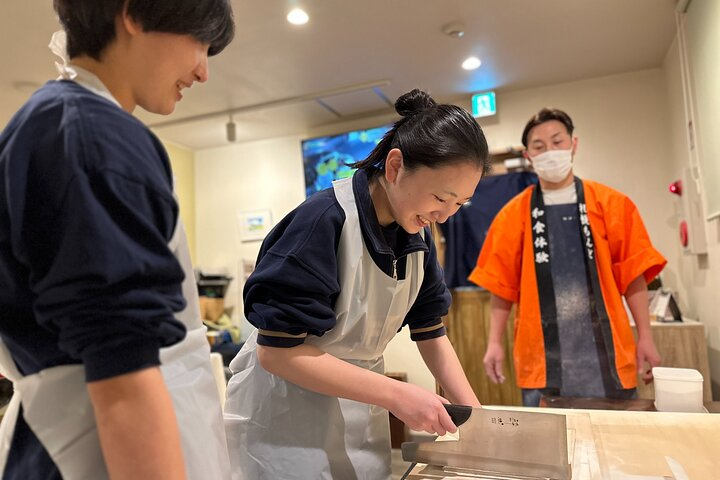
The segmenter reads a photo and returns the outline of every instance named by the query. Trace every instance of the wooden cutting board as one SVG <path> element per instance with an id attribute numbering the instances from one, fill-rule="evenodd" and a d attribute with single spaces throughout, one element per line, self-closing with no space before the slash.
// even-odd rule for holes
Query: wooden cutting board
<path id="1" fill-rule="evenodd" d="M 567 419 L 569 452 L 573 480 L 705 480 L 720 479 L 720 415 L 712 414 L 587 410 L 532 409 L 534 410 L 565 415 Z M 478 476 L 479 472 L 454 470 L 444 472 L 442 468 L 419 465 L 408 476 L 408 480 L 467 479 L 493 478 Z"/>

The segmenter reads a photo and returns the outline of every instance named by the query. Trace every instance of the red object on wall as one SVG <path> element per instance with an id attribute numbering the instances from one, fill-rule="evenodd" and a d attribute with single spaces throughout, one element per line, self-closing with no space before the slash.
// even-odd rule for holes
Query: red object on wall
<path id="1" fill-rule="evenodd" d="M 681 178 L 669 185 L 669 190 L 672 194 L 677 195 L 676 209 L 679 238 L 684 254 L 695 255 L 702 255 L 707 253 L 706 226 L 706 218 L 704 217 L 701 193 L 691 167 L 683 167 Z"/>
<path id="2" fill-rule="evenodd" d="M 670 184 L 669 189 L 670 192 L 679 196 L 683 195 L 682 194 L 682 180 L 678 180 Z"/>
<path id="3" fill-rule="evenodd" d="M 681 221 L 679 226 L 680 238 L 681 244 L 684 248 L 688 246 L 689 235 L 687 222 L 683 220 L 684 221 Z"/>

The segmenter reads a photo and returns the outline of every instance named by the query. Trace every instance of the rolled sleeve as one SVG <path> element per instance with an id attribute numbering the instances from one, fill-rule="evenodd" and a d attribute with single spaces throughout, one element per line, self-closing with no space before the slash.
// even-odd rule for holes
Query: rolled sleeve
<path id="1" fill-rule="evenodd" d="M 111 347 L 101 351 L 88 351 L 83 359 L 86 375 L 86 381 L 90 382 L 113 377 L 146 368 L 160 365 L 159 348 L 159 342 L 152 338 L 141 338 L 134 342 Z"/>
<path id="2" fill-rule="evenodd" d="M 69 187 L 63 203 L 52 221 L 42 222 L 37 215 L 47 215 L 47 209 L 41 206 L 29 213 L 27 250 L 28 264 L 33 265 L 32 288 L 37 297 L 34 306 L 38 323 L 58 333 L 58 346 L 72 358 L 80 360 L 85 365 L 87 381 L 100 380 L 159 364 L 158 349 L 176 343 L 185 337 L 185 328 L 173 315 L 185 307 L 181 286 L 184 275 L 181 266 L 167 245 L 177 220 L 177 207 L 172 198 L 144 185 L 110 172 L 104 171 L 86 175 L 78 175 Z M 42 227 L 47 238 L 40 242 L 32 238 L 40 234 L 37 229 Z"/>
<path id="3" fill-rule="evenodd" d="M 266 346 L 288 348 L 300 345 L 302 344 L 307 336 L 307 333 L 305 333 L 294 335 L 282 332 L 259 329 L 258 332 L 258 344 Z"/>
<path id="4" fill-rule="evenodd" d="M 440 318 L 435 319 L 435 323 L 429 326 L 423 327 L 410 328 L 411 340 L 415 341 L 419 341 L 426 340 L 439 337 L 446 335 L 446 331 L 445 327 Z"/>
<path id="5" fill-rule="evenodd" d="M 302 344 L 308 335 L 321 336 L 336 325 L 336 318 L 331 298 L 339 289 L 339 285 L 335 288 L 329 287 L 312 272 L 308 271 L 292 257 L 281 257 L 275 254 L 269 254 L 264 256 L 256 269 L 248 280 L 244 292 L 246 316 L 249 322 L 258 329 L 258 344 L 275 347 L 292 347 Z"/>
<path id="6" fill-rule="evenodd" d="M 468 278 L 474 283 L 484 288 L 493 294 L 513 303 L 519 302 L 519 291 L 516 287 L 505 284 L 499 276 L 493 274 L 494 268 L 490 267 L 486 269 L 482 267 L 476 267 Z"/>
<path id="7" fill-rule="evenodd" d="M 256 268 L 248 280 L 244 289 L 245 315 L 249 322 L 258 329 L 258 345 L 287 348 L 302 344 L 308 336 L 321 336 L 336 325 L 334 303 L 340 290 L 337 274 L 337 249 L 344 219 L 332 197 L 323 199 L 322 194 L 303 205 L 282 220 L 263 243 Z"/>

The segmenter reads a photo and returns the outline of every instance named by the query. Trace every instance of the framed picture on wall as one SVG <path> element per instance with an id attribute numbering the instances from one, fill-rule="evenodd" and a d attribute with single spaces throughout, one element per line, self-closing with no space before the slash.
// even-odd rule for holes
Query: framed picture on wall
<path id="1" fill-rule="evenodd" d="M 245 211 L 241 211 L 237 213 L 239 232 L 241 242 L 259 241 L 263 240 L 272 227 L 272 215 L 270 209 L 262 209 L 264 210 Z"/>

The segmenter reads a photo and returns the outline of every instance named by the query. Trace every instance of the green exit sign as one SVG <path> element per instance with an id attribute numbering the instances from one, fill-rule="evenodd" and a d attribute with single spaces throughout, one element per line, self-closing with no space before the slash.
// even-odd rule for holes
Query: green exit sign
<path id="1" fill-rule="evenodd" d="M 488 92 L 479 93 L 472 96 L 472 113 L 474 117 L 485 117 L 494 115 L 497 113 L 495 92 L 490 91 Z"/>

